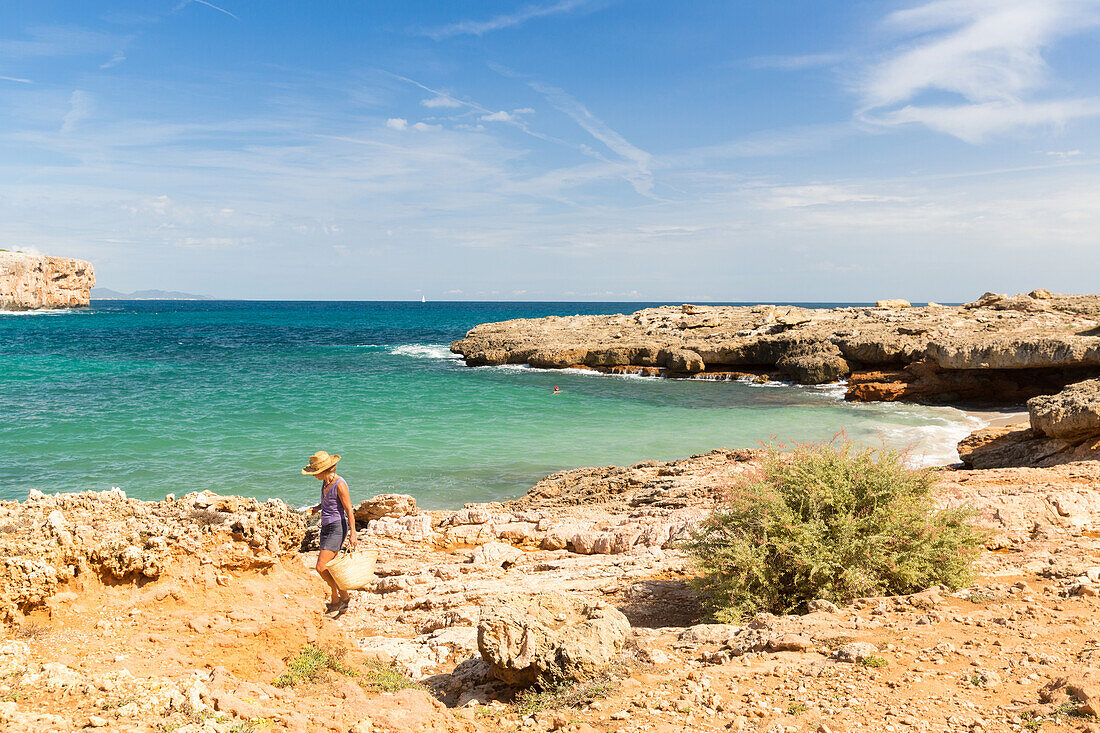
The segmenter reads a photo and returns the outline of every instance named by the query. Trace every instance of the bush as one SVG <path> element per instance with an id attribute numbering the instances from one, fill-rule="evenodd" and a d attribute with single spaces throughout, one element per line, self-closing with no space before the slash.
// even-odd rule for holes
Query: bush
<path id="1" fill-rule="evenodd" d="M 300 682 L 316 680 L 325 670 L 332 670 L 344 675 L 356 676 L 355 672 L 341 661 L 336 654 L 332 654 L 322 649 L 312 645 L 306 645 L 296 656 L 289 660 L 286 670 L 272 682 L 274 686 L 283 688 L 292 687 Z"/>
<path id="2" fill-rule="evenodd" d="M 931 494 L 936 482 L 935 471 L 907 469 L 902 453 L 883 449 L 859 448 L 848 442 L 801 445 L 786 455 L 773 448 L 764 461 L 760 477 L 733 490 L 727 500 L 705 521 L 687 544 L 704 573 L 696 582 L 718 620 L 735 622 L 756 612 L 788 613 L 814 598 L 843 603 L 859 597 L 912 593 L 940 583 L 955 588 L 969 581 L 972 563 L 984 538 L 968 521 L 969 510 L 937 510 Z"/>

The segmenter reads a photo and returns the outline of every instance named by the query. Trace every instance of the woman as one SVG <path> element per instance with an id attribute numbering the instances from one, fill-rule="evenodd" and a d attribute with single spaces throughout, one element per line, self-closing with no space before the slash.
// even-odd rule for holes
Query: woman
<path id="1" fill-rule="evenodd" d="M 319 451 L 309 458 L 309 464 L 301 470 L 304 475 L 313 475 L 322 482 L 321 503 L 311 508 L 311 513 L 321 512 L 320 550 L 316 565 L 316 571 L 331 589 L 331 599 L 325 609 L 330 613 L 342 611 L 350 599 L 350 594 L 345 591 L 341 591 L 326 568 L 347 541 L 350 550 L 355 548 L 357 542 L 354 523 L 354 514 L 346 481 L 335 473 L 335 467 L 341 456 Z"/>

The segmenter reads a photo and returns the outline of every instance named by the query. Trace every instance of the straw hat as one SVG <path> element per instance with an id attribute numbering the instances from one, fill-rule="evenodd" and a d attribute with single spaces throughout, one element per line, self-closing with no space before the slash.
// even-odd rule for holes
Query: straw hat
<path id="1" fill-rule="evenodd" d="M 324 472 L 336 465 L 341 458 L 341 455 L 331 455 L 324 451 L 318 451 L 311 456 L 308 465 L 301 469 L 303 475 L 316 475 Z"/>

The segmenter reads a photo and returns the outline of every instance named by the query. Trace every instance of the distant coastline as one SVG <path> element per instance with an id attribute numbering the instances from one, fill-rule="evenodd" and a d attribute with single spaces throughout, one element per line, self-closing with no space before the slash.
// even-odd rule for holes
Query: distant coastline
<path id="1" fill-rule="evenodd" d="M 176 291 L 170 291 L 154 289 L 142 290 L 126 293 L 100 287 L 92 287 L 91 294 L 91 300 L 187 300 L 191 301 L 198 300 L 214 300 L 213 296 L 194 294 Z"/>

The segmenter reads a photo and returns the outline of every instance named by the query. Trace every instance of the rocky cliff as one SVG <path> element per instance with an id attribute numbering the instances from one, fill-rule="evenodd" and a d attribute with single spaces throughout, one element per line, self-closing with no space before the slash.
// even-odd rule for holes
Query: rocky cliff
<path id="1" fill-rule="evenodd" d="M 94 270 L 90 262 L 75 259 L 26 254 L 17 252 L 0 251 L 0 310 L 26 310 L 44 308 L 61 308 L 84 307 L 89 304 L 90 291 L 95 282 Z"/>
<path id="2" fill-rule="evenodd" d="M 1068 384 L 1100 375 L 1100 295 L 1056 295 L 1038 289 L 1027 295 L 1008 296 L 988 293 L 968 305 L 911 307 L 903 301 L 881 301 L 878 306 L 818 309 L 764 305 L 740 307 L 682 305 L 645 309 L 631 314 L 520 319 L 477 326 L 450 347 L 472 366 L 518 363 L 544 368 L 578 367 L 609 372 L 639 372 L 657 375 L 720 379 L 750 377 L 816 384 L 848 380 L 848 399 L 860 401 L 910 401 L 930 403 L 1020 403 L 1033 396 L 1056 393 Z"/>

